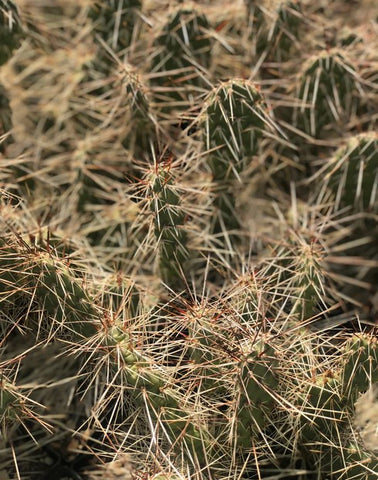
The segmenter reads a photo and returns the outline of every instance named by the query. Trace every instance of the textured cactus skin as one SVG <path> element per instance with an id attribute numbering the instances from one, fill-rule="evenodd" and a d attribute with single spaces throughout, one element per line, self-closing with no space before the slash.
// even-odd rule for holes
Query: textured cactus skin
<path id="1" fill-rule="evenodd" d="M 143 155 L 157 139 L 155 123 L 156 121 L 150 107 L 150 102 L 146 86 L 135 71 L 129 66 L 126 66 L 123 82 L 130 108 L 129 115 L 129 121 L 133 123 L 133 127 L 128 133 L 122 142 L 123 146 L 131 151 L 135 152 L 135 157 L 142 157 Z"/>
<path id="2" fill-rule="evenodd" d="M 176 391 L 165 384 L 167 383 L 158 370 L 151 369 L 151 362 L 138 352 L 132 348 L 130 341 L 127 336 L 118 326 L 110 328 L 107 333 L 107 345 L 114 346 L 121 356 L 123 365 L 125 379 L 129 385 L 133 387 L 135 401 L 143 407 L 145 406 L 144 392 L 146 392 L 149 404 L 152 406 L 152 415 L 157 417 L 155 421 L 162 422 L 166 430 L 168 438 L 173 442 L 178 441 L 184 432 L 183 440 L 187 448 L 200 464 L 204 462 L 204 446 L 206 449 L 207 435 L 206 430 L 197 428 L 195 424 L 191 422 L 187 412 L 182 409 L 181 404 L 180 397 Z"/>
<path id="3" fill-rule="evenodd" d="M 267 31 L 267 27 L 265 15 L 263 5 L 259 2 L 254 1 L 256 0 L 245 0 L 245 4 L 248 21 L 251 31 L 252 40 L 254 40 L 254 45 L 253 52 L 255 57 L 262 54 L 266 46 L 265 42 L 265 38 Z"/>
<path id="4" fill-rule="evenodd" d="M 369 385 L 378 381 L 378 349 L 377 340 L 362 336 L 354 336 L 345 347 L 345 363 L 342 372 L 342 379 L 344 394 L 349 397 L 349 392 L 356 396 L 360 393 L 362 393 L 368 389 Z"/>
<path id="5" fill-rule="evenodd" d="M 150 174 L 151 190 L 151 195 L 150 208 L 154 216 L 154 233 L 159 246 L 159 262 L 160 274 L 163 280 L 169 285 L 171 285 L 180 278 L 181 274 L 180 268 L 184 268 L 184 262 L 188 257 L 188 252 L 186 246 L 186 235 L 182 228 L 185 220 L 185 215 L 180 206 L 180 199 L 174 188 L 172 173 L 170 172 L 169 163 L 165 166 L 157 166 L 156 171 Z"/>
<path id="6" fill-rule="evenodd" d="M 337 125 L 348 119 L 356 107 L 357 98 L 356 94 L 357 90 L 358 80 L 357 75 L 352 65 L 351 66 L 338 50 L 331 52 L 324 52 L 314 58 L 309 59 L 299 80 L 299 85 L 298 96 L 302 104 L 297 113 L 298 117 L 297 123 L 301 129 L 313 136 L 317 138 L 328 125 Z"/>
<path id="7" fill-rule="evenodd" d="M 116 312 L 124 310 L 132 317 L 140 316 L 140 293 L 137 287 L 131 278 L 126 276 L 121 271 L 110 275 L 106 279 L 106 286 L 101 304 L 107 309 Z"/>
<path id="8" fill-rule="evenodd" d="M 205 145 L 209 150 L 214 149 L 214 159 L 211 164 L 211 169 L 216 180 L 225 180 L 236 177 L 243 167 L 243 160 L 257 153 L 258 143 L 267 120 L 267 113 L 262 95 L 256 86 L 249 82 L 241 80 L 233 80 L 221 85 L 209 95 L 203 121 L 204 139 Z"/>
<path id="9" fill-rule="evenodd" d="M 0 3 L 0 66 L 6 62 L 11 57 L 13 50 L 19 47 L 21 42 L 22 36 L 21 28 L 15 5 L 11 2 L 7 0 L 2 0 Z M 0 83 L 0 137 L 8 132 L 12 128 L 11 115 L 9 107 L 9 100 L 2 85 Z M 4 150 L 5 141 L 4 140 L 0 142 L 0 153 Z"/>
<path id="10" fill-rule="evenodd" d="M 17 409 L 18 403 L 16 395 L 11 392 L 8 382 L 3 378 L 1 378 L 0 402 L 0 419 L 3 421 L 4 418 L 9 420 L 14 418 L 14 414 L 12 410 Z"/>
<path id="11" fill-rule="evenodd" d="M 289 57 L 294 43 L 298 41 L 299 37 L 299 32 L 302 20 L 301 15 L 301 6 L 299 1 L 287 1 L 285 2 L 280 2 L 277 11 L 277 16 L 272 33 L 272 41 L 274 58 L 278 61 L 286 61 Z"/>
<path id="12" fill-rule="evenodd" d="M 66 334 L 84 340 L 100 333 L 102 349 L 107 349 L 116 370 L 122 369 L 124 380 L 131 389 L 133 399 L 139 407 L 144 407 L 146 394 L 151 408 L 150 415 L 165 426 L 165 432 L 169 439 L 175 442 L 180 438 L 199 464 L 204 464 L 208 455 L 214 455 L 209 434 L 204 426 L 198 426 L 190 420 L 190 413 L 183 408 L 180 393 L 173 388 L 164 373 L 154 366 L 154 362 L 135 347 L 132 339 L 120 322 L 103 324 L 101 318 L 105 314 L 93 301 L 68 266 L 53 254 L 35 246 L 34 249 L 11 245 L 3 239 L 1 289 L 7 300 L 27 294 L 42 305 L 47 314 L 65 328 Z M 346 448 L 352 464 L 367 455 L 360 448 L 350 450 L 348 446 L 332 447 L 333 440 L 341 429 L 348 427 L 348 412 L 352 412 L 359 393 L 363 392 L 377 379 L 378 369 L 377 340 L 368 336 L 354 336 L 345 344 L 339 370 L 332 374 L 319 375 L 308 389 L 308 381 L 298 384 L 298 393 L 306 392 L 303 397 L 299 395 L 302 442 L 306 450 L 325 474 L 331 474 L 342 466 L 331 460 L 341 448 Z M 281 397 L 278 371 L 286 367 L 275 350 L 273 338 L 266 342 L 262 339 L 253 345 L 250 351 L 242 355 L 237 363 L 237 389 L 233 394 L 237 400 L 233 414 L 236 418 L 234 437 L 236 447 L 244 452 L 266 427 L 268 419 L 277 407 L 277 399 Z M 205 383 L 201 386 L 211 398 L 213 391 L 229 395 L 222 385 L 222 377 L 217 378 L 217 372 L 232 373 L 233 367 L 223 370 L 222 361 L 215 361 L 216 356 L 208 356 L 207 360 L 198 356 L 199 350 L 191 349 L 194 358 L 200 367 L 203 360 L 211 363 L 203 371 Z M 3 416 L 9 420 L 14 415 L 19 418 L 18 408 L 13 395 L 3 389 Z M 208 326 L 202 333 L 201 347 L 205 349 L 222 349 L 216 338 L 211 340 L 211 330 Z M 329 437 L 332 443 L 324 446 L 320 457 L 310 446 Z M 367 466 L 375 469 L 376 462 L 372 460 Z M 198 338 L 199 332 L 192 331 L 193 339 Z M 217 427 L 221 432 L 224 427 L 222 421 Z M 13 291 L 13 285 L 19 285 L 19 291 Z"/>
<path id="13" fill-rule="evenodd" d="M 90 322 L 98 317 L 98 312 L 79 282 L 73 278 L 65 262 L 55 258 L 46 251 L 35 250 L 26 244 L 26 249 L 15 245 L 10 247 L 2 239 L 1 246 L 3 267 L 10 271 L 1 278 L 1 291 L 6 294 L 7 302 L 18 302 L 21 296 L 25 291 L 31 298 L 34 294 L 43 301 L 43 308 L 61 324 L 67 323 L 77 335 L 89 335 L 95 333 L 96 329 Z M 17 291 L 8 290 L 12 284 L 17 285 Z M 21 264 L 22 270 L 18 271 Z"/>
<path id="14" fill-rule="evenodd" d="M 377 276 L 377 174 L 375 22 L 368 0 L 361 0 L 353 15 L 348 14 L 349 2 L 252 0 L 242 2 L 122 0 L 17 0 L 0 2 L 0 399 L 0 478 L 51 478 L 49 450 L 56 449 L 61 463 L 54 475 L 93 480 L 113 475 L 102 467 L 131 454 L 137 479 L 210 480 L 353 480 L 374 480 L 378 470 L 377 451 L 367 444 L 356 423 L 358 401 L 378 383 L 375 288 Z M 121 466 L 115 474 L 129 479 L 130 471 Z M 72 460 L 73 451 L 83 452 L 84 459 Z M 360 20 L 366 8 L 370 19 Z"/>
<path id="15" fill-rule="evenodd" d="M 362 134 L 354 138 L 350 139 L 346 146 L 341 147 L 337 152 L 327 168 L 326 179 L 336 198 L 336 208 L 343 208 L 348 207 L 352 210 L 357 211 L 375 211 L 377 206 L 376 193 L 376 186 L 378 171 L 378 142 L 377 137 L 374 133 Z"/>
<path id="16" fill-rule="evenodd" d="M 303 419 L 304 426 L 301 431 L 304 443 L 312 454 L 315 462 L 319 462 L 319 468 L 325 474 L 339 474 L 341 478 L 348 478 L 353 472 L 353 478 L 366 479 L 373 479 L 378 466 L 378 461 L 373 454 L 360 445 L 339 444 L 339 439 L 345 436 L 349 426 L 350 416 L 354 414 L 355 403 L 360 393 L 365 392 L 371 384 L 377 382 L 378 368 L 378 351 L 376 339 L 360 336 L 354 336 L 344 346 L 344 359 L 337 372 L 328 372 L 315 378 L 313 383 L 305 394 L 301 408 L 304 416 L 309 416 L 311 420 Z M 346 464 L 348 468 L 346 473 L 342 473 Z"/>
<path id="17" fill-rule="evenodd" d="M 9 106 L 9 101 L 3 88 L 0 84 L 0 135 L 6 134 L 12 127 L 11 114 Z M 5 146 L 4 141 L 0 143 L 0 151 L 3 152 Z"/>
<path id="18" fill-rule="evenodd" d="M 231 230 L 239 227 L 235 213 L 235 199 L 231 189 L 235 180 L 240 178 L 240 174 L 249 164 L 252 158 L 258 151 L 258 146 L 264 129 L 271 128 L 266 106 L 262 95 L 257 86 L 248 81 L 234 79 L 220 85 L 206 97 L 204 112 L 200 115 L 200 123 L 203 134 L 203 141 L 206 148 L 209 152 L 208 164 L 212 173 L 215 185 L 215 207 L 219 217 L 214 226 L 214 232 L 218 233 L 224 229 Z"/>
<path id="19" fill-rule="evenodd" d="M 46 313 L 67 329 L 68 334 L 73 334 L 78 340 L 88 338 L 101 330 L 101 311 L 96 307 L 86 291 L 74 277 L 65 263 L 47 252 L 39 249 L 23 251 L 15 246 L 7 247 L 6 242 L 2 242 L 2 265 L 12 272 L 10 275 L 2 276 L 0 285 L 2 294 L 6 294 L 8 301 L 11 294 L 16 303 L 24 292 L 28 292 L 41 304 Z M 103 345 L 114 352 L 114 369 L 119 361 L 126 381 L 131 388 L 134 399 L 141 407 L 145 406 L 143 392 L 146 391 L 153 413 L 165 427 L 170 442 L 176 442 L 185 430 L 184 441 L 191 453 L 202 464 L 204 460 L 207 433 L 198 429 L 190 420 L 190 415 L 181 408 L 182 401 L 178 392 L 166 385 L 166 381 L 158 369 L 151 368 L 151 361 L 133 347 L 132 342 L 121 326 L 115 325 L 110 327 L 105 325 L 103 340 Z M 2 392 L 1 414 L 9 419 L 17 405 L 12 405 L 16 397 L 5 388 Z M 7 289 L 12 285 L 18 285 L 20 291 L 8 293 Z M 16 272 L 21 264 L 25 272 Z"/>
<path id="20" fill-rule="evenodd" d="M 301 28 L 303 21 L 300 2 L 296 1 L 284 1 L 272 2 L 271 8 L 267 8 L 264 2 L 256 2 L 246 0 L 247 12 L 249 16 L 249 21 L 253 25 L 251 41 L 255 41 L 255 52 L 256 58 L 263 56 L 270 60 L 278 63 L 287 61 L 292 53 L 294 45 L 298 43 Z"/>
<path id="21" fill-rule="evenodd" d="M 237 413 L 237 444 L 245 448 L 249 447 L 253 438 L 256 433 L 261 431 L 266 427 L 267 419 L 269 414 L 275 406 L 274 394 L 272 394 L 278 385 L 277 377 L 274 372 L 274 366 L 278 364 L 274 354 L 274 348 L 261 342 L 261 345 L 256 345 L 253 350 L 242 363 L 240 367 L 240 390 L 239 407 Z"/>

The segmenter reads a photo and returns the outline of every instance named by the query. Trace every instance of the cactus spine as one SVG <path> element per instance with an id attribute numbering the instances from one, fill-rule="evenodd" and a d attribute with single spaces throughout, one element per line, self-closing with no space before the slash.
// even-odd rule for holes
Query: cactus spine
<path id="1" fill-rule="evenodd" d="M 337 50 L 322 52 L 314 57 L 310 58 L 304 66 L 299 79 L 298 94 L 300 105 L 295 112 L 296 116 L 294 120 L 298 127 L 315 138 L 325 134 L 328 129 L 338 129 L 343 122 L 347 121 L 356 109 L 358 104 L 358 91 L 360 84 L 357 73 L 341 52 Z"/>
<path id="2" fill-rule="evenodd" d="M 128 479 L 131 471 L 117 461 L 131 454 L 137 478 L 187 480 L 274 479 L 315 480 L 374 479 L 377 473 L 377 453 L 356 425 L 360 400 L 377 385 L 376 297 L 377 141 L 374 131 L 377 104 L 375 19 L 370 0 L 362 0 L 351 17 L 346 1 L 270 0 L 244 2 L 103 0 L 0 1 L 0 226 L 0 445 L 0 477 L 37 479 L 66 476 L 91 480 L 113 475 L 111 465 Z"/>
<path id="3" fill-rule="evenodd" d="M 151 193 L 150 208 L 153 213 L 154 219 L 154 232 L 159 250 L 159 268 L 162 279 L 169 285 L 173 285 L 183 274 L 184 263 L 188 256 L 188 251 L 186 247 L 186 235 L 183 227 L 185 215 L 181 208 L 179 195 L 174 186 L 173 174 L 169 162 L 166 164 L 161 164 L 157 165 L 154 172 L 150 174 Z"/>
<path id="4" fill-rule="evenodd" d="M 182 110 L 193 104 L 194 99 L 206 84 L 203 79 L 210 64 L 212 43 L 207 34 L 209 25 L 205 15 L 198 13 L 194 10 L 186 9 L 180 9 L 171 15 L 168 22 L 164 27 L 154 43 L 156 51 L 152 59 L 152 71 L 153 75 L 152 82 L 154 86 L 156 101 L 161 105 L 160 109 L 162 113 L 168 113 L 172 110 Z"/>
<path id="5" fill-rule="evenodd" d="M 346 145 L 339 148 L 332 159 L 326 165 L 326 182 L 332 190 L 335 196 L 335 205 L 336 209 L 341 209 L 347 207 L 351 210 L 356 212 L 367 211 L 376 211 L 378 204 L 376 199 L 377 193 L 376 189 L 378 170 L 378 143 L 377 136 L 373 133 L 362 134 L 350 139 Z"/>
<path id="6" fill-rule="evenodd" d="M 215 193 L 216 222 L 214 226 L 215 233 L 227 230 L 232 230 L 240 226 L 235 211 L 235 201 L 232 189 L 235 180 L 240 180 L 240 175 L 249 165 L 253 156 L 257 154 L 260 140 L 264 131 L 273 129 L 273 123 L 269 116 L 261 91 L 251 82 L 236 79 L 221 84 L 210 93 L 206 99 L 204 111 L 201 115 L 200 123 L 203 134 L 203 141 L 208 153 L 208 164 L 212 173 L 215 186 Z"/>

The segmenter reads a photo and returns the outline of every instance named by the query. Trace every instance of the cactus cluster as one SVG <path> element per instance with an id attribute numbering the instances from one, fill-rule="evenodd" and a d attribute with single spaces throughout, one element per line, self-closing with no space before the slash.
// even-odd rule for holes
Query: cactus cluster
<path id="1" fill-rule="evenodd" d="M 109 0 L 0 0 L 0 478 L 29 480 L 72 479 L 228 480 L 232 479 L 373 480 L 378 476 L 376 398 L 378 360 L 376 287 L 378 262 L 378 146 L 376 130 L 377 79 L 376 40 L 377 17 L 374 2 L 246 0 L 197 1 Z M 363 404 L 369 396 L 372 406 L 362 415 Z M 351 16 L 351 4 L 359 4 Z"/>

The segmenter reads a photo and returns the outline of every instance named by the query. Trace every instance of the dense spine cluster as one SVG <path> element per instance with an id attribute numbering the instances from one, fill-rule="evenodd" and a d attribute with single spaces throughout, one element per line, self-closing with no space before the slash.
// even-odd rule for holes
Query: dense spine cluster
<path id="1" fill-rule="evenodd" d="M 374 480 L 378 474 L 375 423 L 378 360 L 376 286 L 377 279 L 378 147 L 376 130 L 377 74 L 374 8 L 369 0 L 360 0 L 352 19 L 348 2 L 277 1 L 196 1 L 0 0 L 0 477 L 30 480 L 51 478 L 85 480 L 127 478 L 158 480 L 269 480 L 283 478 L 302 480 Z M 364 412 L 373 442 L 357 423 L 367 395 L 375 404 Z"/>

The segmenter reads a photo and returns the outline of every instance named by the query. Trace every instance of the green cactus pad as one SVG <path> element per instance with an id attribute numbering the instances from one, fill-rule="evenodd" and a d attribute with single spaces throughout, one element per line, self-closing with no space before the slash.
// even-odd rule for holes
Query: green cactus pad
<path id="1" fill-rule="evenodd" d="M 186 246 L 186 234 L 183 228 L 185 218 L 185 214 L 180 205 L 180 198 L 178 193 L 174 186 L 174 182 L 173 175 L 170 171 L 170 166 L 158 165 L 155 172 L 149 173 L 150 191 L 150 208 L 154 217 L 154 228 L 155 236 L 159 246 L 159 255 L 160 273 L 162 278 L 167 284 L 171 284 L 180 278 L 184 261 L 188 258 L 188 252 Z"/>
<path id="2" fill-rule="evenodd" d="M 116 54 L 122 53 L 126 48 L 130 46 L 136 27 L 140 18 L 140 12 L 142 4 L 140 0 L 108 0 L 106 1 L 95 1 L 91 7 L 89 16 L 93 21 L 95 31 Z"/>
<path id="3" fill-rule="evenodd" d="M 346 59 L 340 50 L 322 52 L 308 60 L 305 64 L 299 77 L 298 98 L 300 105 L 297 109 L 295 122 L 300 129 L 316 138 L 333 128 L 340 127 L 347 121 L 358 103 L 358 92 L 359 80 L 356 71 L 351 63 Z"/>
<path id="4" fill-rule="evenodd" d="M 348 207 L 357 212 L 365 211 L 369 211 L 373 212 L 378 211 L 377 191 L 376 187 L 378 180 L 378 136 L 373 133 L 366 133 L 354 137 L 349 140 L 346 146 L 340 147 L 334 156 L 326 165 L 325 178 L 329 186 L 333 190 L 336 199 L 335 208 L 340 209 Z"/>
<path id="5" fill-rule="evenodd" d="M 266 106 L 260 89 L 254 83 L 244 80 L 234 80 L 222 84 L 211 92 L 206 99 L 206 105 L 202 119 L 203 140 L 206 147 L 210 152 L 210 167 L 216 181 L 222 181 L 237 177 L 250 157 L 257 153 L 259 141 L 263 130 L 270 127 Z"/>
<path id="6" fill-rule="evenodd" d="M 193 10 L 180 9 L 171 15 L 168 22 L 154 42 L 156 52 L 152 60 L 153 83 L 155 91 L 155 99 L 160 105 L 161 112 L 169 112 L 173 109 L 180 110 L 193 103 L 194 96 L 207 86 L 203 79 L 204 72 L 210 66 L 212 41 L 207 33 L 209 25 L 206 17 Z M 202 71 L 199 71 L 198 65 Z"/>

